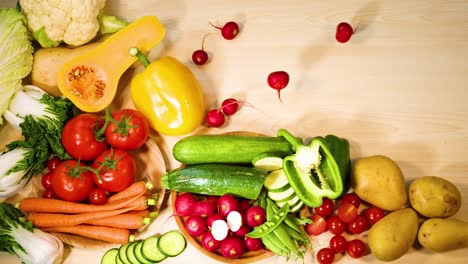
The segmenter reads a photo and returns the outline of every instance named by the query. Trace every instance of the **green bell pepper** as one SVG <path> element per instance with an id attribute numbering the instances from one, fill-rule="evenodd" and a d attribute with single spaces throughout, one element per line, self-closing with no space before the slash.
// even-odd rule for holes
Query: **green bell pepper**
<path id="1" fill-rule="evenodd" d="M 324 138 L 332 155 L 333 155 L 340 171 L 341 178 L 343 183 L 343 190 L 340 196 L 341 196 L 347 193 L 350 187 L 351 158 L 350 157 L 350 145 L 347 139 L 338 137 L 334 135 L 328 135 Z"/>
<path id="2" fill-rule="evenodd" d="M 298 197 L 307 205 L 313 208 L 321 206 L 323 197 L 334 199 L 338 198 L 343 193 L 343 183 L 338 165 L 324 138 L 320 137 L 314 137 L 306 147 L 301 140 L 291 135 L 286 129 L 279 129 L 278 136 L 284 137 L 292 146 L 295 154 L 285 157 L 283 161 L 283 169 L 291 186 Z"/>

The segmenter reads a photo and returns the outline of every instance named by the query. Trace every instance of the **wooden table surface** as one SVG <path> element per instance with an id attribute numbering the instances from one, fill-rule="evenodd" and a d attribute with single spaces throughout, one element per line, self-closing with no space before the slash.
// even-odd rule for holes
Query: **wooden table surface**
<path id="1" fill-rule="evenodd" d="M 286 128 L 295 134 L 304 138 L 332 133 L 350 139 L 352 159 L 378 154 L 388 155 L 399 164 L 408 183 L 415 178 L 426 175 L 441 176 L 455 183 L 462 193 L 463 206 L 454 217 L 468 221 L 468 97 L 467 93 L 468 73 L 468 1 L 412 0 L 375 1 L 367 0 L 293 0 L 289 1 L 269 0 L 203 0 L 139 1 L 107 1 L 106 12 L 131 21 L 143 15 L 156 15 L 167 28 L 167 38 L 151 53 L 152 59 L 164 55 L 172 55 L 186 64 L 201 82 L 207 103 L 207 109 L 216 108 L 222 100 L 232 96 L 248 103 L 221 128 L 202 127 L 195 133 L 220 133 L 238 130 L 245 130 L 274 135 L 279 128 Z M 392 263 L 466 263 L 468 248 L 445 253 L 433 253 L 426 250 L 414 250 Z M 276 91 L 268 87 L 266 80 L 268 73 L 282 69 L 290 74 L 290 84 L 282 92 L 282 103 L 278 100 Z M 71 250 L 63 263 L 99 263 L 103 250 Z M 240 34 L 233 41 L 224 40 L 207 22 L 222 25 L 231 19 L 241 25 Z M 216 263 L 190 246 L 181 256 L 164 261 L 168 263 Z M 334 39 L 336 24 L 345 20 L 358 29 L 348 43 L 340 44 Z M 191 62 L 191 53 L 201 47 L 202 37 L 208 33 L 215 33 L 206 37 L 205 48 L 211 58 L 210 63 L 200 68 Z M 171 213 L 168 208 L 153 224 L 155 232 L 177 228 L 172 218 L 166 221 Z M 169 158 L 172 145 L 182 137 L 163 137 L 157 140 L 162 152 Z M 336 263 L 380 263 L 371 254 L 359 259 L 342 258 Z M 0 130 L 0 141 L 5 142 L 16 135 L 6 126 Z M 0 263 L 20 263 L 14 258 L 1 254 Z M 258 263 L 284 263 L 284 258 L 274 257 Z M 13 7 L 17 0 L 7 0 L 0 3 L 1 7 Z M 173 160 L 167 159 L 168 169 L 178 166 Z M 306 263 L 313 263 L 310 252 Z"/>

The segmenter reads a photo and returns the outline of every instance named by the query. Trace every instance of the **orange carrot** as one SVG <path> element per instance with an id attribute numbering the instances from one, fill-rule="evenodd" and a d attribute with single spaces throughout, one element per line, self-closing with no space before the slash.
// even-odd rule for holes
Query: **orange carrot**
<path id="1" fill-rule="evenodd" d="M 40 198 L 26 198 L 22 200 L 19 204 L 19 209 L 25 213 L 34 212 L 61 213 L 85 213 L 101 211 L 114 210 L 128 206 L 133 203 L 137 200 L 139 196 L 132 197 L 128 197 L 128 199 L 122 199 L 117 202 L 107 203 L 103 205 L 96 205 L 80 203 L 66 201 L 58 199 Z"/>
<path id="2" fill-rule="evenodd" d="M 134 209 L 136 206 L 132 207 L 127 207 L 122 209 L 103 211 L 75 214 L 46 213 L 30 213 L 27 218 L 32 222 L 35 227 L 43 227 L 66 226 L 72 226 L 82 224 L 92 220 L 108 217 L 124 213 Z"/>
<path id="3" fill-rule="evenodd" d="M 84 223 L 87 224 L 99 226 L 104 226 L 120 228 L 131 229 L 138 229 L 142 227 L 151 222 L 151 218 L 143 216 L 136 214 L 128 213 L 124 213 L 118 215 L 102 218 L 91 220 Z"/>
<path id="4" fill-rule="evenodd" d="M 153 188 L 153 184 L 150 182 L 141 181 L 137 181 L 125 189 L 113 195 L 108 198 L 108 202 L 112 202 L 118 200 L 124 199 L 133 196 L 146 193 L 146 191 Z"/>
<path id="5" fill-rule="evenodd" d="M 125 213 L 126 214 L 134 214 L 139 215 L 145 217 L 151 216 L 150 215 L 150 211 L 147 209 L 143 209 L 145 210 L 132 210 Z"/>
<path id="6" fill-rule="evenodd" d="M 122 228 L 117 228 L 101 226 L 83 225 L 78 225 L 74 226 L 59 226 L 55 227 L 41 228 L 43 231 L 50 232 L 65 233 L 79 235 L 86 237 L 95 239 L 107 242 L 119 244 L 126 244 L 132 241 L 132 236 L 130 230 Z"/>

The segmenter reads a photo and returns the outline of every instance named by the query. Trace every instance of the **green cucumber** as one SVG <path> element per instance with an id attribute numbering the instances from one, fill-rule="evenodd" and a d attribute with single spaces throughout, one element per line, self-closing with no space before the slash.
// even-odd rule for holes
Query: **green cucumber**
<path id="1" fill-rule="evenodd" d="M 158 243 L 158 249 L 165 255 L 169 257 L 174 257 L 182 253 L 185 249 L 187 245 L 187 242 L 185 238 L 179 231 L 173 230 L 174 231 L 169 231 L 165 233 L 159 238 Z"/>
<path id="2" fill-rule="evenodd" d="M 300 211 L 304 205 L 304 202 L 303 201 L 299 199 L 290 209 L 289 212 L 294 213 L 296 213 Z"/>
<path id="3" fill-rule="evenodd" d="M 118 250 L 118 257 L 122 263 L 127 264 L 131 264 L 131 263 L 128 258 L 126 254 L 126 251 L 128 247 L 130 244 L 128 243 L 120 246 Z"/>
<path id="4" fill-rule="evenodd" d="M 134 264 L 139 263 L 138 259 L 136 258 L 134 249 L 136 245 L 139 242 L 131 242 L 127 248 L 125 253 L 130 263 Z"/>
<path id="5" fill-rule="evenodd" d="M 229 194 L 248 199 L 257 199 L 262 189 L 268 171 L 257 169 L 251 166 L 246 166 L 223 164 L 199 164 L 197 165 L 192 165 L 170 171 L 166 173 L 162 176 L 162 184 L 165 189 L 181 192 L 187 192 L 199 194 L 220 196 L 224 194 Z"/>
<path id="6" fill-rule="evenodd" d="M 167 256 L 160 251 L 158 247 L 158 242 L 160 237 L 156 236 L 150 236 L 144 240 L 143 244 L 141 248 L 141 251 L 144 258 L 156 263 L 160 262 L 167 258 Z"/>
<path id="7" fill-rule="evenodd" d="M 104 253 L 104 254 L 101 260 L 101 264 L 115 264 L 117 263 L 118 253 L 118 248 L 112 248 L 108 250 Z"/>
<path id="8" fill-rule="evenodd" d="M 267 195 L 270 199 L 274 201 L 278 204 L 279 202 L 283 202 L 285 203 L 294 198 L 296 195 L 292 187 L 291 187 L 281 192 L 268 192 Z"/>
<path id="9" fill-rule="evenodd" d="M 281 153 L 271 152 L 266 152 L 261 154 L 254 157 L 252 161 L 252 165 L 256 168 L 271 171 L 282 169 L 283 160 L 282 155 Z"/>
<path id="10" fill-rule="evenodd" d="M 254 158 L 262 153 L 271 152 L 277 153 L 280 157 L 284 157 L 293 154 L 292 146 L 285 138 L 281 137 L 253 136 L 237 135 L 194 135 L 183 138 L 174 145 L 172 152 L 175 159 L 184 164 L 219 163 L 228 163 L 251 164 Z"/>
<path id="11" fill-rule="evenodd" d="M 142 240 L 138 241 L 134 248 L 134 254 L 136 258 L 140 264 L 153 264 L 153 262 L 149 260 L 144 257 L 142 252 L 142 248 L 144 241 L 145 240 Z"/>

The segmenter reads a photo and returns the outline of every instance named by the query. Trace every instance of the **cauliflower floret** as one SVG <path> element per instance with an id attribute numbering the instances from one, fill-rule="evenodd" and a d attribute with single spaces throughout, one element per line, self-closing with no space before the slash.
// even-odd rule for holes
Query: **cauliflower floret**
<path id="1" fill-rule="evenodd" d="M 82 45 L 92 40 L 96 35 L 100 28 L 98 17 L 106 2 L 105 0 L 49 0 L 45 1 L 41 0 L 20 0 L 20 5 L 28 20 L 28 27 L 34 34 L 35 39 L 44 47 L 51 47 L 59 45 L 62 41 L 69 45 L 78 46 Z"/>

